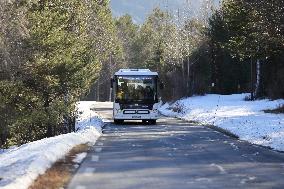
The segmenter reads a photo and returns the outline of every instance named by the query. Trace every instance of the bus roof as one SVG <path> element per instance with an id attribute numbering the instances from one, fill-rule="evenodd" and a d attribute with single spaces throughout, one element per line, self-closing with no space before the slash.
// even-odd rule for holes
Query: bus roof
<path id="1" fill-rule="evenodd" d="M 134 75 L 135 77 L 135 75 L 144 76 L 158 76 L 158 73 L 157 72 L 153 72 L 148 69 L 120 69 L 119 71 L 115 73 L 115 76 L 130 76 Z"/>

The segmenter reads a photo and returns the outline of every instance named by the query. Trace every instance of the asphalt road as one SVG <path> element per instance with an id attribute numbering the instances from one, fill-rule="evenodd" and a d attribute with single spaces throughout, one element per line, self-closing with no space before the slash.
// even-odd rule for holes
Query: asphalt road
<path id="1" fill-rule="evenodd" d="M 204 188 L 208 189 L 233 188 L 254 188 L 259 189 L 284 188 L 284 154 L 240 141 L 206 127 L 199 126 L 175 119 L 169 118 L 164 118 L 158 121 L 157 125 L 143 125 L 140 123 L 127 123 L 124 125 L 116 125 L 112 123 L 107 124 L 104 130 L 104 134 L 91 149 L 69 185 L 68 189 L 185 189 Z M 97 111 L 106 118 L 111 118 L 111 109 L 110 104 L 97 103 Z"/>

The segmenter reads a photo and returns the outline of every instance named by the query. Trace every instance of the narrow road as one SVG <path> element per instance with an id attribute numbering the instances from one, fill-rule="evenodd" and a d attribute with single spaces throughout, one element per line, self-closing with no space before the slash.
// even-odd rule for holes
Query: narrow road
<path id="1" fill-rule="evenodd" d="M 68 189 L 185 189 L 206 188 L 211 189 L 230 188 L 254 188 L 259 189 L 284 188 L 284 154 L 276 152 L 241 141 L 236 140 L 209 128 L 192 124 L 172 118 L 164 118 L 158 121 L 157 125 L 143 125 L 140 123 L 128 123 L 124 125 L 117 125 L 110 123 L 105 126 L 103 135 L 92 148 L 69 185 Z M 106 118 L 111 118 L 111 109 L 110 104 L 102 103 L 97 103 L 97 111 Z"/>

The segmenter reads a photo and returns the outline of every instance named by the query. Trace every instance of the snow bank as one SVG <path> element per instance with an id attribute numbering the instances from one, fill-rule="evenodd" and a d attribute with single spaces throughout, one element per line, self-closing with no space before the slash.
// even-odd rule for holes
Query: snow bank
<path id="1" fill-rule="evenodd" d="M 237 94 L 235 95 L 214 95 L 198 96 L 180 100 L 170 105 L 167 103 L 160 108 L 161 113 L 167 116 L 180 118 L 191 121 L 195 121 L 204 124 L 214 125 L 222 128 L 240 137 L 240 139 L 248 141 L 252 143 L 270 147 L 277 150 L 284 151 L 284 114 L 272 114 L 264 113 L 264 110 L 277 108 L 279 105 L 284 104 L 284 100 L 279 100 L 271 101 L 267 100 L 251 101 L 244 101 L 244 97 L 249 94 Z"/>
<path id="2" fill-rule="evenodd" d="M 7 189 L 26 189 L 39 175 L 44 173 L 47 169 L 51 167 L 53 163 L 62 158 L 74 147 L 80 144 L 91 143 L 95 143 L 97 139 L 102 133 L 101 129 L 104 123 L 95 112 L 90 109 L 94 106 L 94 102 L 80 102 L 78 106 L 80 114 L 76 126 L 77 132 L 58 136 L 52 138 L 48 138 L 23 145 L 19 147 L 8 150 L 1 154 L 0 155 L 0 188 Z"/>

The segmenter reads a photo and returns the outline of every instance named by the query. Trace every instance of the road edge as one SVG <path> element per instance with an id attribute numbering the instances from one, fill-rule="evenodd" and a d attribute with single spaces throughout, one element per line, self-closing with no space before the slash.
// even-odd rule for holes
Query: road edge
<path id="1" fill-rule="evenodd" d="M 228 130 L 222 128 L 214 125 L 205 124 L 199 123 L 201 122 L 192 121 L 180 118 L 181 117 L 174 117 L 166 116 L 162 114 L 161 115 L 165 117 L 176 118 L 176 119 L 184 121 L 189 123 L 196 124 L 199 126 L 200 126 L 214 130 L 226 135 L 227 136 L 240 141 L 246 142 L 251 145 L 266 149 L 271 151 L 276 152 L 283 154 L 284 154 L 284 151 L 277 150 L 272 148 L 271 147 L 258 144 L 254 144 L 246 140 L 241 140 L 239 136 L 233 133 Z"/>

